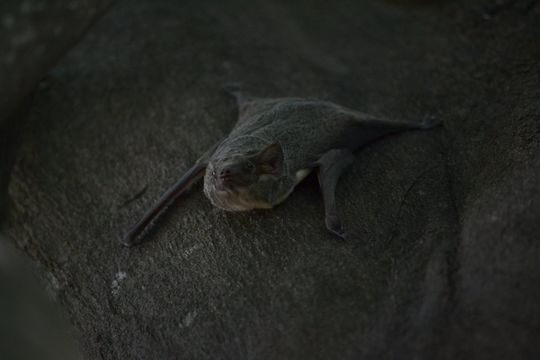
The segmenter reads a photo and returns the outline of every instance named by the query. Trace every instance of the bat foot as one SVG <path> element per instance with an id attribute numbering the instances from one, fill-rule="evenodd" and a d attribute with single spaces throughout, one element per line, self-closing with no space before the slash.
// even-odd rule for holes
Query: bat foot
<path id="1" fill-rule="evenodd" d="M 343 240 L 346 240 L 347 236 L 346 232 L 343 229 L 340 221 L 338 217 L 334 215 L 328 215 L 325 220 L 327 229 L 332 233 L 338 237 Z"/>
<path id="2" fill-rule="evenodd" d="M 243 84 L 239 82 L 230 82 L 232 83 L 227 83 L 222 86 L 222 87 L 227 93 L 235 98 L 238 106 L 240 107 L 251 100 L 252 98 L 251 96 L 247 95 L 246 94 L 243 90 Z"/>
<path id="3" fill-rule="evenodd" d="M 224 84 L 223 83 L 222 87 L 226 92 L 234 96 L 237 96 L 242 93 L 243 84 L 240 82 L 229 82 Z"/>
<path id="4" fill-rule="evenodd" d="M 436 127 L 441 124 L 441 122 L 435 115 L 431 114 L 426 114 L 423 118 L 421 124 L 420 123 L 420 128 L 425 129 L 430 129 Z"/>

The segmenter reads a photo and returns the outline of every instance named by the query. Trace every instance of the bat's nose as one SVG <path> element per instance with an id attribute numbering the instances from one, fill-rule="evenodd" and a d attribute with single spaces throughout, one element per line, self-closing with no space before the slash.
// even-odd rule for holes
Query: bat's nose
<path id="1" fill-rule="evenodd" d="M 218 187 L 221 189 L 226 190 L 230 190 L 234 189 L 235 185 L 236 172 L 235 169 L 230 166 L 224 166 L 219 172 L 219 182 Z"/>
<path id="2" fill-rule="evenodd" d="M 225 183 L 229 183 L 231 182 L 235 172 L 233 171 L 235 170 L 230 167 L 225 167 L 220 171 L 219 175 L 221 180 Z"/>

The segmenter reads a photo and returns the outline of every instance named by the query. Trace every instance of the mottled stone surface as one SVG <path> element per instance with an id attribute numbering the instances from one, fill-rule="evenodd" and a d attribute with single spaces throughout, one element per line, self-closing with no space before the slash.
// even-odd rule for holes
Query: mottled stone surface
<path id="1" fill-rule="evenodd" d="M 75 42 L 92 22 L 99 16 L 112 0 L 73 0 L 69 1 L 53 0 L 3 0 L 0 7 L 0 120 L 4 118 L 11 113 L 21 99 L 29 94 L 48 68 Z"/>
<path id="2" fill-rule="evenodd" d="M 10 234 L 36 262 L 81 335 L 81 344 L 88 359 L 216 359 L 534 359 L 540 351 L 540 141 L 540 6 L 537 1 L 360 1 L 266 1 L 250 2 L 140 0 L 118 3 L 50 73 L 30 108 L 29 128 L 22 137 L 10 183 Z M 404 120 L 436 113 L 445 126 L 431 132 L 411 132 L 386 139 L 360 151 L 351 170 L 341 180 L 337 196 L 350 242 L 339 242 L 324 229 L 323 206 L 315 177 L 308 178 L 283 205 L 271 211 L 225 213 L 212 207 L 198 188 L 175 204 L 154 228 L 144 245 L 129 250 L 118 245 L 121 235 L 202 152 L 226 134 L 237 116 L 233 102 L 221 89 L 223 82 L 240 81 L 252 92 L 262 96 L 315 96 L 368 112 Z"/>
<path id="3" fill-rule="evenodd" d="M 51 360 L 63 359 L 68 360 L 82 359 L 76 350 L 74 337 L 67 321 L 59 310 L 59 304 L 47 297 L 36 275 L 36 266 L 21 252 L 16 250 L 10 240 L 0 234 L 0 319 L 0 352 L 2 359 L 15 360 L 32 360 L 36 359 Z M 54 297 L 54 289 L 50 292 Z"/>
<path id="4" fill-rule="evenodd" d="M 0 5 L 0 164 L 0 223 L 5 217 L 6 201 L 5 197 L 9 173 L 11 169 L 24 119 L 34 92 L 48 69 L 72 46 L 79 40 L 89 26 L 100 16 L 114 0 L 1 0 Z M 43 88 L 48 85 L 42 82 Z"/>

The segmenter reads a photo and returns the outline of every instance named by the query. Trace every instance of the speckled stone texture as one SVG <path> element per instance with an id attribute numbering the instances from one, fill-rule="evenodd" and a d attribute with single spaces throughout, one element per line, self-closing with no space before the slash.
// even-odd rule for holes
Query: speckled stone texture
<path id="1" fill-rule="evenodd" d="M 540 351 L 540 41 L 540 3 L 536 1 L 262 1 L 220 1 L 132 0 L 117 3 L 51 71 L 34 98 L 10 178 L 9 233 L 34 261 L 80 335 L 83 352 L 90 359 L 536 359 Z M 324 98 L 359 110 L 398 119 L 414 119 L 435 113 L 445 125 L 430 132 L 410 132 L 389 138 L 362 149 L 338 186 L 337 200 L 350 241 L 338 241 L 325 230 L 322 201 L 315 176 L 305 180 L 284 204 L 271 211 L 226 213 L 210 206 L 199 186 L 169 209 L 139 248 L 123 248 L 118 242 L 125 231 L 207 148 L 226 135 L 236 119 L 235 102 L 222 91 L 222 84 L 240 80 L 250 92 L 263 96 L 304 96 Z"/>
<path id="2" fill-rule="evenodd" d="M 20 99 L 28 95 L 45 72 L 84 32 L 89 25 L 105 10 L 112 0 L 72 0 L 68 1 L 56 0 L 3 0 L 0 6 L 0 122 L 13 111 Z"/>
<path id="3" fill-rule="evenodd" d="M 6 217 L 6 189 L 10 171 L 13 164 L 21 130 L 34 92 L 45 73 L 81 36 L 85 31 L 110 5 L 114 0 L 1 0 L 0 5 L 0 169 L 0 221 Z"/>

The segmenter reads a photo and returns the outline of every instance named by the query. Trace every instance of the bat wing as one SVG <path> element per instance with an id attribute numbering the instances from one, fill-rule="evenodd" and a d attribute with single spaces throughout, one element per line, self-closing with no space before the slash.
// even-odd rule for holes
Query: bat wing
<path id="1" fill-rule="evenodd" d="M 166 191 L 153 207 L 148 210 L 142 217 L 128 232 L 122 240 L 124 245 L 129 247 L 135 245 L 139 236 L 150 223 L 167 207 L 182 194 L 187 191 L 190 187 L 204 176 L 207 163 L 197 163 L 184 174 L 170 189 Z"/>
<path id="2" fill-rule="evenodd" d="M 121 241 L 126 246 L 132 246 L 137 244 L 138 237 L 142 234 L 145 229 L 153 220 L 157 218 L 160 213 L 185 192 L 190 189 L 191 186 L 203 178 L 210 157 L 215 150 L 219 143 L 217 143 L 201 156 L 197 162 L 185 173 L 181 177 L 172 187 L 168 189 L 154 205 L 153 207 L 149 209 L 135 225 L 133 225 Z"/>

